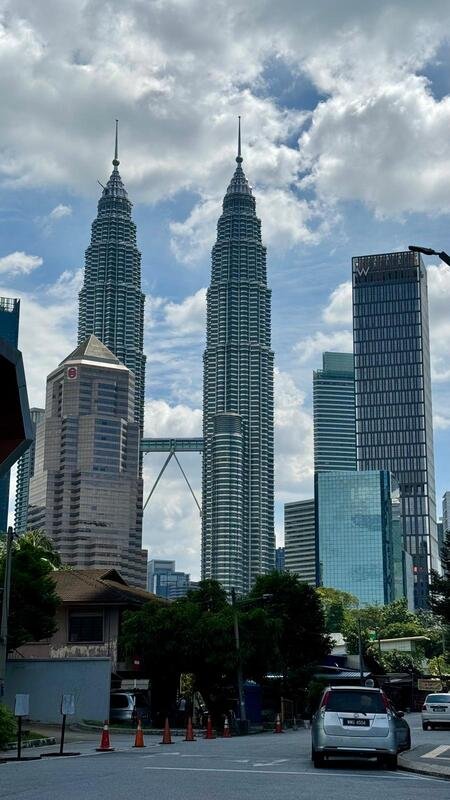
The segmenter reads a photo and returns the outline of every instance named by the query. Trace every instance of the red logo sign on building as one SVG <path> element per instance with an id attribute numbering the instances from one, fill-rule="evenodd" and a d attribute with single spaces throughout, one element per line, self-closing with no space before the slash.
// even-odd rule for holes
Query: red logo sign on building
<path id="1" fill-rule="evenodd" d="M 76 379 L 78 374 L 78 370 L 76 366 L 71 366 L 67 368 L 67 378 L 71 380 Z"/>

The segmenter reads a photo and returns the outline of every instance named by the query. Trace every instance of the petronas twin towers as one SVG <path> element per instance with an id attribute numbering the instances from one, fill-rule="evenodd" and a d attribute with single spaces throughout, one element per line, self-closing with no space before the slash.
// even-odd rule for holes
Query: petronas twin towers
<path id="1" fill-rule="evenodd" d="M 273 353 L 271 349 L 271 292 L 267 286 L 266 250 L 261 241 L 261 224 L 256 214 L 254 196 L 243 171 L 239 131 L 237 166 L 223 201 L 223 212 L 217 225 L 217 239 L 212 252 L 212 274 L 207 296 L 207 341 L 204 356 L 203 422 L 204 440 L 202 552 L 202 578 L 216 578 L 228 592 L 233 588 L 240 594 L 248 591 L 258 575 L 274 569 L 273 471 Z"/>
<path id="2" fill-rule="evenodd" d="M 204 357 L 204 434 L 202 548 L 202 577 L 216 579 L 229 591 L 246 592 L 259 574 L 267 573 L 274 568 L 273 482 L 273 353 L 271 349 L 271 295 L 266 278 L 266 250 L 261 241 L 261 224 L 255 212 L 255 200 L 243 171 L 239 129 L 237 166 L 225 196 L 212 257 L 212 277 L 207 296 L 207 342 Z M 117 132 L 116 126 L 116 147 L 112 173 L 98 204 L 98 214 L 93 223 L 91 242 L 86 252 L 86 267 L 79 308 L 79 343 L 93 333 L 134 373 L 135 381 L 134 419 L 143 432 L 145 357 L 143 350 L 143 319 L 144 297 L 141 290 L 140 254 L 136 246 L 136 228 L 131 216 L 131 204 L 118 171 Z"/>

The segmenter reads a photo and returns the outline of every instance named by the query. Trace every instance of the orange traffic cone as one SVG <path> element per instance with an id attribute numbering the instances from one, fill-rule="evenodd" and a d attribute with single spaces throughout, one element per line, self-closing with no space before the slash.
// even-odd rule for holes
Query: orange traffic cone
<path id="1" fill-rule="evenodd" d="M 163 736 L 163 740 L 162 738 L 161 744 L 172 744 L 171 733 L 168 719 L 166 716 Z"/>
<path id="2" fill-rule="evenodd" d="M 206 739 L 216 739 L 215 735 L 213 731 L 212 724 L 211 715 L 208 715 L 207 724 L 207 728 L 204 737 Z"/>
<path id="3" fill-rule="evenodd" d="M 135 742 L 133 746 L 136 748 L 141 748 L 145 747 L 144 740 L 143 732 L 140 717 L 138 717 L 138 722 L 136 734 L 135 738 Z"/>
<path id="4" fill-rule="evenodd" d="M 281 718 L 279 712 L 276 717 L 276 721 L 275 725 L 274 732 L 278 734 L 283 733 Z"/>
<path id="5" fill-rule="evenodd" d="M 223 734 L 223 738 L 231 738 L 231 734 L 229 725 L 228 718 L 229 717 L 225 716 Z"/>
<path id="6" fill-rule="evenodd" d="M 100 745 L 100 747 L 96 748 L 96 751 L 101 752 L 110 752 L 114 750 L 111 746 L 110 742 L 109 729 L 109 725 L 108 720 L 106 720 L 103 727 Z"/>
<path id="7" fill-rule="evenodd" d="M 194 735 L 192 723 L 192 719 L 190 716 L 188 719 L 186 730 L 185 741 L 189 742 L 194 741 L 196 740 Z"/>

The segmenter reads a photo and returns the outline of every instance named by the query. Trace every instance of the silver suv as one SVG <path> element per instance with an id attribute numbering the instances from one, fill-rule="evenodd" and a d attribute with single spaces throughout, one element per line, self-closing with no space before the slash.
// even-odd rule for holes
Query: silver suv
<path id="1" fill-rule="evenodd" d="M 348 686 L 341 687 L 330 687 L 323 692 L 319 708 L 312 720 L 312 758 L 315 768 L 322 767 L 325 757 L 338 756 L 376 757 L 379 763 L 385 762 L 390 768 L 396 768 L 398 753 L 411 747 L 410 730 L 402 711 L 396 711 L 388 699 L 379 688 Z"/>

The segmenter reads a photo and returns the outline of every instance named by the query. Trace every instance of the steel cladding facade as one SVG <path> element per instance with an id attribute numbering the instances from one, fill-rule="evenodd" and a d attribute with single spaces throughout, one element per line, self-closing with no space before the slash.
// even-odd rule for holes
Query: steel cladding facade
<path id="1" fill-rule="evenodd" d="M 119 162 L 117 156 L 113 161 L 113 171 L 103 191 L 98 204 L 98 214 L 92 225 L 91 242 L 86 251 L 84 281 L 79 297 L 78 344 L 91 334 L 95 334 L 133 373 L 135 378 L 135 400 L 134 417 L 143 435 L 144 394 L 145 390 L 145 366 L 146 358 L 143 351 L 144 315 L 145 297 L 141 290 L 141 254 L 136 245 L 136 227 L 131 217 L 132 204 L 123 185 L 118 169 Z"/>
<path id="2" fill-rule="evenodd" d="M 228 592 L 233 586 L 238 593 L 247 592 L 258 575 L 274 570 L 273 469 L 273 353 L 271 349 L 271 292 L 267 286 L 266 250 L 261 241 L 261 224 L 256 215 L 254 198 L 241 166 L 242 158 L 238 155 L 237 166 L 223 202 L 223 212 L 218 222 L 217 239 L 212 252 L 212 278 L 207 294 L 207 341 L 204 359 L 203 429 L 204 437 L 202 545 L 202 577 L 218 579 Z"/>
<path id="3" fill-rule="evenodd" d="M 433 443 L 427 286 L 426 271 L 420 256 L 409 251 L 352 258 L 357 456 L 358 470 L 388 469 L 398 478 L 400 490 L 402 531 L 405 550 L 413 556 L 415 584 L 415 606 L 426 606 L 429 570 L 439 564 L 437 535 Z"/>

